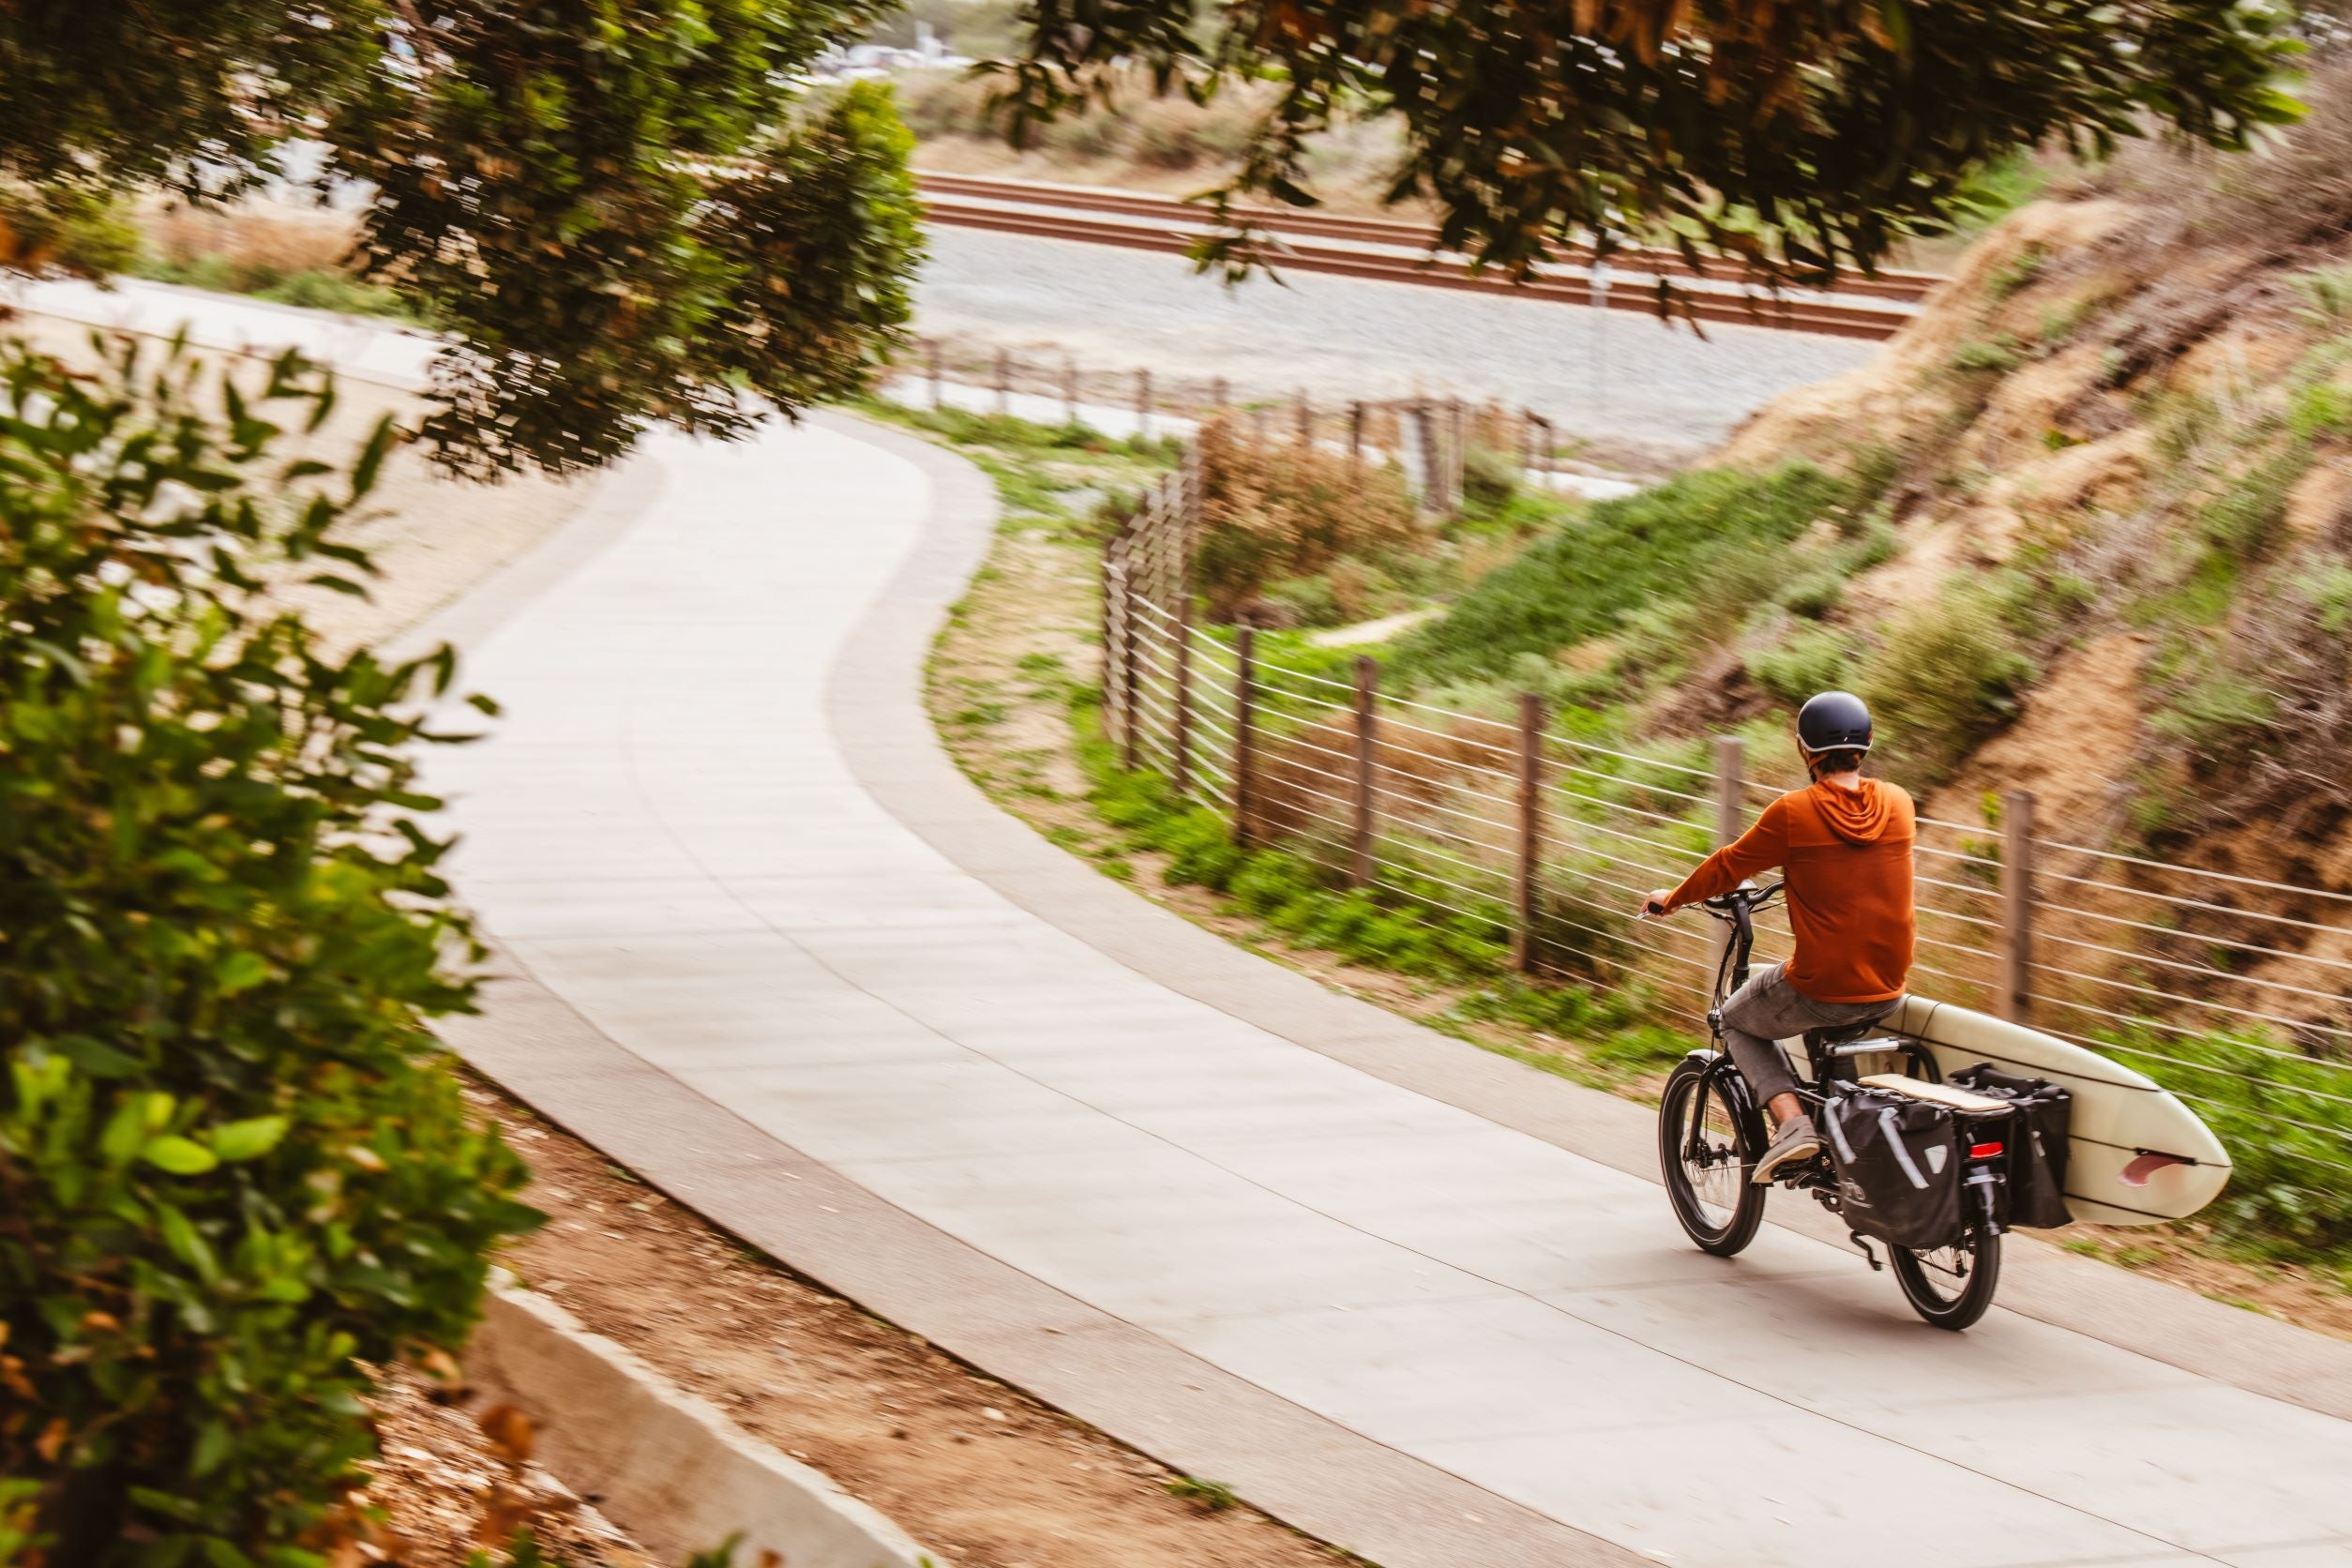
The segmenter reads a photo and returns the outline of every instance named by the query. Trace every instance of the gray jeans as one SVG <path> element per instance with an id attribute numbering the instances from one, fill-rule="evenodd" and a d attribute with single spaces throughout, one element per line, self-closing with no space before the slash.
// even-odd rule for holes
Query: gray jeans
<path id="1" fill-rule="evenodd" d="M 1871 1021 L 1892 1012 L 1903 1001 L 1838 1003 L 1816 1002 L 1798 991 L 1784 979 L 1785 964 L 1773 964 L 1755 972 L 1723 1006 L 1723 1034 L 1730 1055 L 1752 1090 L 1760 1108 L 1781 1093 L 1795 1093 L 1796 1081 L 1786 1053 L 1776 1042 L 1812 1031 Z"/>

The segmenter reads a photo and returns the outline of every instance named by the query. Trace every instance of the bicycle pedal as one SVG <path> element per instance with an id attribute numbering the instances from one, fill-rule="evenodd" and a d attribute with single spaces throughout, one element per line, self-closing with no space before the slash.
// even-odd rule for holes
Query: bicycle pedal
<path id="1" fill-rule="evenodd" d="M 1817 1154 L 1785 1165 L 1773 1173 L 1772 1183 L 1794 1190 L 1801 1190 L 1815 1184 L 1817 1179 L 1828 1173 L 1829 1169 L 1826 1154 Z"/>

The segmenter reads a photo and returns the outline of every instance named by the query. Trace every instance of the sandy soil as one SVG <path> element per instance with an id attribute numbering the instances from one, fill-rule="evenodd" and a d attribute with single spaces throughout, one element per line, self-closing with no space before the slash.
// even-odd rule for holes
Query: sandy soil
<path id="1" fill-rule="evenodd" d="M 370 1525 L 356 1549 L 360 1560 L 399 1563 L 400 1568 L 466 1568 L 475 1550 L 505 1547 L 526 1527 L 543 1551 L 565 1568 L 651 1568 L 656 1560 L 547 1471 L 529 1462 L 530 1428 L 505 1407 L 476 1418 L 455 1408 L 441 1386 L 407 1367 L 381 1368 L 378 1393 L 368 1400 L 378 1425 L 381 1456 L 369 1466 L 374 1478 L 357 1501 L 384 1515 Z"/>
<path id="2" fill-rule="evenodd" d="M 527 1285 L 559 1302 L 592 1330 L 626 1345 L 681 1386 L 714 1401 L 747 1431 L 817 1468 L 897 1521 L 944 1562 L 970 1568 L 1323 1568 L 1349 1560 L 1238 1502 L 1218 1508 L 1172 1494 L 1176 1474 L 966 1365 L 746 1248 L 483 1082 L 468 1096 L 505 1129 L 535 1171 L 525 1199 L 550 1214 L 548 1226 L 515 1248 L 509 1263 Z"/>

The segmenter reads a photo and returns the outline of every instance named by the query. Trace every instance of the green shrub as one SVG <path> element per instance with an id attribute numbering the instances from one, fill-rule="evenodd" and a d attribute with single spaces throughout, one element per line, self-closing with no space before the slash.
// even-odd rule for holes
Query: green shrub
<path id="1" fill-rule="evenodd" d="M 2201 507 L 2197 520 L 2203 535 L 2215 548 L 2239 559 L 2258 555 L 2274 543 L 2286 515 L 2288 493 L 2310 466 L 2314 456 L 2308 440 L 2297 439 L 2229 482 L 2227 490 Z"/>
<path id="2" fill-rule="evenodd" d="M 1517 463 L 1512 456 L 1483 447 L 1474 447 L 1464 455 L 1462 488 L 1464 503 L 1491 514 L 1507 505 L 1519 490 L 1521 475 Z"/>
<path id="3" fill-rule="evenodd" d="M 1314 627 L 1340 626 L 1346 619 L 1329 578 L 1321 575 L 1287 580 L 1268 586 L 1262 596 L 1269 603 L 1287 613 L 1290 625 Z"/>
<path id="4" fill-rule="evenodd" d="M 2352 266 L 2335 265 L 2314 269 L 2296 279 L 2297 288 L 2305 300 L 2304 315 L 2320 324 L 2330 325 L 2352 320 Z"/>
<path id="5" fill-rule="evenodd" d="M 1884 442 L 1869 442 L 1855 448 L 1846 475 L 1848 490 L 1846 514 L 1840 519 L 1841 531 L 1851 536 L 1859 535 L 1866 525 L 1866 520 L 1904 469 L 1908 459 L 1903 447 Z"/>
<path id="6" fill-rule="evenodd" d="M 0 355 L 0 873 L 8 957 L 0 971 L 0 1537 L 23 1529 L 25 1498 L 54 1563 L 299 1564 L 371 1445 L 356 1362 L 460 1343 L 475 1313 L 490 1246 L 537 1217 L 510 1198 L 525 1173 L 493 1133 L 475 1131 L 425 1019 L 471 1006 L 471 982 L 444 966 L 478 953 L 436 869 L 445 846 L 425 834 L 409 747 L 431 736 L 416 711 L 450 679 L 448 653 L 389 666 L 366 650 L 330 657 L 300 619 L 258 596 L 263 570 L 354 591 L 368 563 L 334 535 L 369 489 L 393 432 L 381 426 L 344 486 L 316 462 L 280 467 L 269 454 L 279 417 L 324 418 L 328 399 L 294 361 L 279 361 L 256 400 L 211 384 L 177 353 L 143 364 L 124 346 L 106 375 L 83 380 L 15 345 Z"/>
<path id="7" fill-rule="evenodd" d="M 1836 610 L 1843 601 L 1845 580 L 1835 571 L 1822 570 L 1810 573 L 1789 583 L 1777 596 L 1777 602 L 1793 614 L 1811 619 L 1817 619 Z"/>
<path id="8" fill-rule="evenodd" d="M 1471 588 L 1441 617 L 1416 629 L 1401 646 L 1398 663 L 1419 680 L 1448 680 L 1499 674 L 1522 653 L 1545 654 L 1616 631 L 1636 611 L 1725 595 L 1752 601 L 1786 569 L 1778 552 L 1823 515 L 1847 509 L 1849 487 L 1818 469 L 1800 461 L 1763 475 L 1727 469 L 1694 471 L 1637 494 L 1595 505 L 1585 519 L 1549 535 Z"/>
<path id="9" fill-rule="evenodd" d="M 1855 675 L 1854 687 L 1875 710 L 1881 748 L 1908 761 L 1929 776 L 1938 773 L 1985 731 L 2013 713 L 2016 695 L 2034 678 L 2034 665 L 2015 648 L 1995 596 L 1983 588 L 1962 586 L 1895 617 Z"/>
<path id="10" fill-rule="evenodd" d="M 2085 294 L 2062 306 L 2044 310 L 2039 317 L 2036 331 L 2037 338 L 2045 344 L 2059 345 L 2071 340 L 2086 323 L 2107 307 L 2110 302 L 2104 295 L 2094 293 Z"/>
<path id="11" fill-rule="evenodd" d="M 2330 636 L 2341 636 L 2352 628 L 2352 565 L 2339 557 L 2321 561 L 2298 577 L 2294 586 L 2309 605 L 2319 629 Z"/>
<path id="12" fill-rule="evenodd" d="M 2334 1061 L 2307 1058 L 2262 1029 L 2187 1035 L 2136 1025 L 2099 1033 L 2103 1048 L 2185 1097 L 2229 1151 L 2234 1168 L 2230 1184 L 2204 1215 L 2224 1239 L 2249 1251 L 2301 1259 L 2352 1255 L 2352 1185 L 2342 1169 L 2352 1137 L 2352 1075 Z"/>
<path id="13" fill-rule="evenodd" d="M 52 270 L 99 278 L 131 269 L 142 254 L 139 231 L 113 198 L 62 186 L 40 189 L 0 181 L 0 264 L 37 274 Z"/>
<path id="14" fill-rule="evenodd" d="M 2031 283 L 2043 272 L 2052 257 L 2050 248 L 2039 243 L 2028 243 L 1994 271 L 1987 282 L 1988 294 L 1997 301 L 2008 298 Z"/>
<path id="15" fill-rule="evenodd" d="M 2242 757 L 2274 724 L 2278 715 L 2275 696 L 2223 664 L 2209 664 L 2192 675 L 2150 720 L 2150 728 L 2179 742 L 2194 758 L 2209 765 L 2227 762 Z"/>
<path id="16" fill-rule="evenodd" d="M 2036 199 L 2051 179 L 2050 171 L 2029 151 L 2009 153 L 1978 168 L 1956 191 L 1956 209 L 1963 215 L 1954 226 L 1957 233 L 1969 236 L 1989 227 L 2010 212 Z"/>
<path id="17" fill-rule="evenodd" d="M 2022 357 L 2019 346 L 2011 335 L 2002 334 L 1990 340 L 1975 339 L 1962 342 L 1953 351 L 1952 365 L 1961 371 L 2006 373 L 2018 367 Z"/>
<path id="18" fill-rule="evenodd" d="M 2352 388 L 2328 381 L 2302 387 L 2295 393 L 2288 414 L 2288 430 L 2297 440 L 2308 441 L 2324 436 L 2340 435 L 2352 430 Z"/>
<path id="19" fill-rule="evenodd" d="M 1854 651 L 1850 639 L 1843 633 L 1827 627 L 1798 626 L 1775 646 L 1747 656 L 1746 668 L 1753 681 L 1785 705 L 1794 709 L 1818 691 L 1846 688 L 1853 670 Z"/>

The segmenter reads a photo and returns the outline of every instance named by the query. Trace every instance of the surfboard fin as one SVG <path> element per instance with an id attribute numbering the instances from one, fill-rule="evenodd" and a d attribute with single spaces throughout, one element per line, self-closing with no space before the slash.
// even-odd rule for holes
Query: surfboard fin
<path id="1" fill-rule="evenodd" d="M 2200 1162 L 2189 1157 L 2141 1149 L 2134 1151 L 2136 1156 L 2124 1167 L 2119 1178 L 2125 1185 L 2136 1188 L 2145 1186 L 2151 1176 L 2160 1169 L 2176 1165 L 2194 1166 Z"/>

